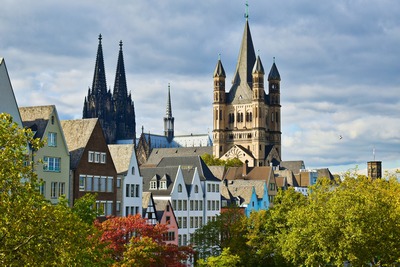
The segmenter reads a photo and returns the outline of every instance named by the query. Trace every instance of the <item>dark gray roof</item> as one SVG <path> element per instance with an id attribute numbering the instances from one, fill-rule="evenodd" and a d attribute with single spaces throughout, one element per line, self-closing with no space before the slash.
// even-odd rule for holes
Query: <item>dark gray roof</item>
<path id="1" fill-rule="evenodd" d="M 253 73 L 256 73 L 265 74 L 263 66 L 261 60 L 259 56 L 257 56 L 256 63 L 254 65 L 253 69 Z"/>
<path id="2" fill-rule="evenodd" d="M 225 70 L 224 70 L 221 60 L 219 59 L 216 66 L 213 77 L 222 77 L 226 78 Z"/>
<path id="3" fill-rule="evenodd" d="M 281 161 L 280 164 L 280 169 L 287 169 L 291 171 L 295 174 L 301 173 L 300 172 L 301 169 L 305 169 L 304 161 L 300 160 L 296 161 Z"/>
<path id="4" fill-rule="evenodd" d="M 148 160 L 147 161 L 143 166 L 147 166 L 152 167 L 157 166 L 163 158 L 170 157 L 183 157 L 200 156 L 204 154 L 212 154 L 212 146 L 209 146 L 205 147 L 191 147 L 169 148 L 154 148 L 151 153 Z"/>
<path id="5" fill-rule="evenodd" d="M 275 62 L 274 62 L 271 68 L 270 72 L 268 76 L 268 81 L 275 80 L 279 80 L 279 81 L 281 80 L 279 72 L 276 66 Z"/>
<path id="6" fill-rule="evenodd" d="M 167 157 L 163 158 L 157 166 L 159 167 L 174 166 L 182 166 L 182 170 L 183 169 L 197 168 L 201 180 L 216 181 L 220 181 L 219 179 L 215 177 L 208 167 L 201 158 L 200 156 L 193 156 L 189 157 Z"/>

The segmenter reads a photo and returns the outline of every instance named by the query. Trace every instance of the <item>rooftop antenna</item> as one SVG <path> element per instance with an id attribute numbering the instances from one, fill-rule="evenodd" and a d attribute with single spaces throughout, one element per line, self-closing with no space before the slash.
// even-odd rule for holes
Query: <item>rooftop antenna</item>
<path id="1" fill-rule="evenodd" d="M 246 5 L 245 14 L 246 15 L 244 15 L 246 19 L 247 20 L 249 16 L 249 7 L 248 0 L 246 0 L 245 7 Z"/>

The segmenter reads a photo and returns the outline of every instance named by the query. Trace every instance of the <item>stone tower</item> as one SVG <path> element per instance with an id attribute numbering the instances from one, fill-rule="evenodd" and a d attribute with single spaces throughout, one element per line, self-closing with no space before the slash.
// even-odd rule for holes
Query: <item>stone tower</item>
<path id="1" fill-rule="evenodd" d="M 268 76 L 268 86 L 269 94 L 265 94 L 264 85 L 265 75 L 263 65 L 259 56 L 256 56 L 254 48 L 247 15 L 236 68 L 229 92 L 225 92 L 225 81 L 226 75 L 220 58 L 219 58 L 213 75 L 214 85 L 213 114 L 213 155 L 218 158 L 230 158 L 237 157 L 244 162 L 248 161 L 249 166 L 263 166 L 272 164 L 277 165 L 281 160 L 281 135 L 280 76 L 274 61 Z"/>
<path id="2" fill-rule="evenodd" d="M 83 114 L 83 118 L 99 118 L 106 140 L 108 144 L 116 143 L 119 140 L 130 140 L 129 142 L 135 143 L 136 131 L 134 104 L 130 93 L 128 94 L 122 47 L 122 41 L 120 42 L 120 46 L 115 79 L 113 95 L 107 88 L 102 45 L 102 37 L 100 33 L 92 87 L 88 89 L 88 94 L 84 101 Z"/>

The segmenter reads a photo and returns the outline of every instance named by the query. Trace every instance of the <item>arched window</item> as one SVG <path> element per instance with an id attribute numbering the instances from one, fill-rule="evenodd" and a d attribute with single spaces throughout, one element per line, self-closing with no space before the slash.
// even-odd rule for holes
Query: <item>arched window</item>
<path id="1" fill-rule="evenodd" d="M 198 193 L 198 185 L 195 185 L 195 193 Z"/>
<path id="2" fill-rule="evenodd" d="M 135 175 L 135 167 L 132 167 L 131 172 L 132 175 Z"/>
<path id="3" fill-rule="evenodd" d="M 180 183 L 178 186 L 178 192 L 182 192 L 182 185 Z"/>

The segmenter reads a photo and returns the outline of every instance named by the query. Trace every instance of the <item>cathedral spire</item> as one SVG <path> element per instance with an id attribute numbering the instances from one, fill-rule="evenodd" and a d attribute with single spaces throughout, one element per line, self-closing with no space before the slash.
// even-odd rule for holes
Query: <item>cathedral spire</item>
<path id="1" fill-rule="evenodd" d="M 107 92 L 107 88 L 105 72 L 104 62 L 102 46 L 102 35 L 100 34 L 98 39 L 99 41 L 96 59 L 96 61 L 93 80 L 92 89 L 92 93 L 95 94 L 106 94 Z"/>
<path id="2" fill-rule="evenodd" d="M 123 44 L 121 40 L 118 47 L 120 47 L 119 52 L 117 64 L 116 74 L 115 79 L 113 95 L 114 100 L 117 100 L 126 98 L 127 94 L 127 87 L 125 70 L 124 63 L 123 52 L 122 48 Z"/>
<path id="3" fill-rule="evenodd" d="M 164 134 L 167 138 L 169 142 L 173 139 L 174 135 L 174 117 L 172 117 L 172 116 L 171 97 L 170 96 L 170 84 L 168 84 L 168 93 L 167 102 L 166 113 L 166 117 L 164 117 Z"/>
<path id="4" fill-rule="evenodd" d="M 246 82 L 251 88 L 252 82 L 252 69 L 254 66 L 256 59 L 256 57 L 252 39 L 249 25 L 247 16 L 244 30 L 242 40 L 241 46 L 237 63 L 236 69 L 232 83 L 235 85 L 242 85 Z"/>

